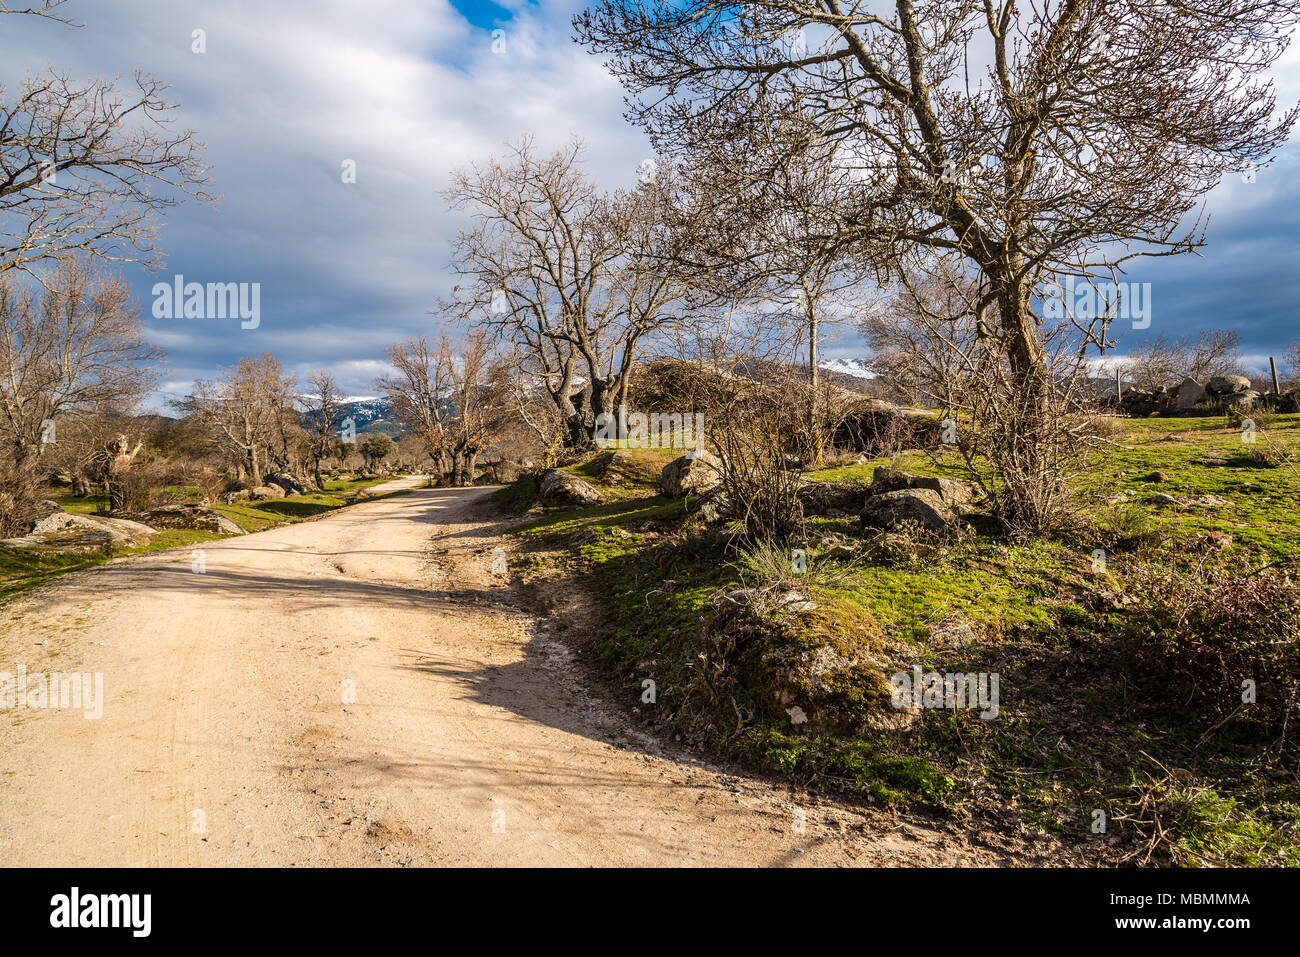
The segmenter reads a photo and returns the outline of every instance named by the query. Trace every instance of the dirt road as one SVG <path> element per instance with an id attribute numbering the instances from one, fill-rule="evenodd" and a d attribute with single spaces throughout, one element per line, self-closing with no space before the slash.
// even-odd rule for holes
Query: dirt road
<path id="1" fill-rule="evenodd" d="M 584 685 L 565 648 L 511 603 L 512 593 L 490 567 L 500 528 L 466 513 L 485 490 L 420 490 L 347 508 L 313 521 L 208 544 L 200 557 L 186 550 L 122 560 L 76 575 L 0 608 L 0 671 L 103 673 L 104 703 L 99 719 L 71 710 L 0 709 L 0 865 L 718 865 L 997 863 L 995 856 L 955 846 L 922 827 L 883 827 L 845 807 L 803 800 L 782 788 L 662 755 Z"/>

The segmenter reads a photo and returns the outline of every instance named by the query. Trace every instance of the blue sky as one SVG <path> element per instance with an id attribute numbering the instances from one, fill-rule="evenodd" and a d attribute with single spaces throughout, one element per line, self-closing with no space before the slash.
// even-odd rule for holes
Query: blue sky
<path id="1" fill-rule="evenodd" d="M 18 16 L 0 20 L 0 81 L 11 86 L 26 71 L 53 65 L 81 76 L 122 75 L 142 67 L 170 83 L 182 125 L 193 127 L 206 145 L 216 191 L 224 195 L 215 208 L 189 201 L 168 213 L 161 236 L 168 263 L 159 275 L 128 269 L 144 315 L 150 314 L 152 284 L 183 274 L 188 282 L 261 282 L 261 325 L 249 331 L 219 320 L 148 319 L 151 337 L 170 352 L 164 395 L 184 394 L 195 377 L 209 377 L 241 356 L 270 351 L 299 374 L 328 367 L 350 395 L 373 394 L 372 379 L 386 372 L 382 350 L 401 337 L 438 331 L 436 300 L 449 289 L 448 244 L 460 222 L 440 197 L 451 169 L 501 150 L 505 142 L 531 132 L 545 148 L 582 136 L 592 173 L 609 188 L 631 185 L 650 148 L 643 135 L 623 121 L 622 91 L 598 61 L 571 41 L 570 20 L 580 2 L 404 0 L 235 0 L 220 4 L 189 0 L 71 0 L 66 8 L 83 29 Z M 1131 333 L 1126 346 L 1161 332 L 1174 335 L 1212 325 L 1238 330 L 1247 356 L 1256 364 L 1300 334 L 1300 262 L 1296 240 L 1300 217 L 1300 159 L 1294 139 L 1255 183 L 1225 182 L 1211 197 L 1210 245 L 1202 257 L 1140 262 L 1127 278 L 1152 283 L 1153 321 L 1149 331 Z M 1292 49 L 1278 81 L 1289 102 L 1300 98 L 1300 60 Z M 863 354 L 849 329 L 825 349 L 828 357 Z M 206 30 L 207 53 L 191 52 L 193 30 Z M 357 182 L 344 184 L 340 170 L 346 159 L 356 162 Z M 504 48 L 493 51 L 493 30 L 503 30 Z"/>

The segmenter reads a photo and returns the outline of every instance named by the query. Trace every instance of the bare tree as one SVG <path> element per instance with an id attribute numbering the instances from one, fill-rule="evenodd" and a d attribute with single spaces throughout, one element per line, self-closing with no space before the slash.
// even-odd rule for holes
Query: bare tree
<path id="1" fill-rule="evenodd" d="M 67 18 L 59 15 L 53 11 L 65 3 L 65 0 L 42 0 L 37 5 L 21 8 L 15 8 L 0 0 L 0 15 L 8 14 L 36 16 L 54 20 L 71 25 L 71 21 Z"/>
<path id="2" fill-rule="evenodd" d="M 310 393 L 298 398 L 306 413 L 307 448 L 312 464 L 313 477 L 317 488 L 324 488 L 320 462 L 332 453 L 337 438 L 336 430 L 340 422 L 343 399 L 332 376 L 323 370 L 319 370 L 309 375 Z"/>
<path id="3" fill-rule="evenodd" d="M 672 262 L 673 231 L 664 228 L 671 192 L 652 176 L 630 193 L 603 194 L 580 169 L 581 144 L 576 142 L 548 157 L 539 157 L 528 139 L 513 148 L 509 163 L 493 161 L 458 172 L 446 196 L 454 207 L 472 211 L 474 226 L 460 232 L 453 248 L 453 266 L 462 278 L 445 310 L 490 333 L 496 342 L 512 347 L 518 369 L 535 379 L 550 397 L 565 424 L 567 442 L 578 447 L 591 444 L 598 414 L 611 411 L 625 400 L 631 371 L 644 338 L 681 316 L 686 290 Z"/>
<path id="4" fill-rule="evenodd" d="M 579 37 L 607 61 L 629 90 L 630 115 L 646 129 L 662 154 L 706 157 L 721 177 L 749 188 L 712 191 L 715 218 L 724 222 L 758 201 L 792 156 L 835 164 L 845 175 L 824 198 L 829 246 L 869 258 L 897 282 L 925 252 L 955 254 L 978 270 L 978 334 L 1008 363 L 1007 400 L 1022 408 L 1026 435 L 1049 413 L 1050 380 L 1043 328 L 1031 300 L 1041 286 L 1063 277 L 1106 278 L 1137 256 L 1180 254 L 1204 245 L 1203 222 L 1186 217 L 1225 173 L 1263 162 L 1285 141 L 1297 111 L 1276 112 L 1272 88 L 1263 75 L 1279 57 L 1300 11 L 1296 0 L 1192 0 L 1178 4 L 1132 3 L 1127 0 L 1051 0 L 1026 7 L 1011 0 L 918 3 L 899 0 L 889 9 L 860 0 L 776 0 L 739 4 L 708 0 L 658 5 L 600 0 L 574 20 Z M 1078 331 L 1104 349 L 1106 328 L 1093 318 Z M 1048 450 L 1032 472 L 1048 475 Z"/>
<path id="5" fill-rule="evenodd" d="M 21 487 L 39 460 L 43 446 L 58 442 L 58 428 L 62 420 L 132 405 L 156 383 L 155 363 L 164 353 L 144 339 L 142 324 L 133 306 L 127 284 L 119 278 L 107 276 L 86 259 L 63 256 L 39 293 L 0 275 L 0 435 L 6 448 L 8 482 Z M 9 517 L 2 523 L 12 531 L 31 504 L 22 495 L 0 489 L 0 497 L 9 496 L 2 511 Z"/>
<path id="6" fill-rule="evenodd" d="M 451 408 L 448 397 L 452 389 L 451 352 L 445 341 L 438 346 L 432 348 L 424 335 L 392 346 L 386 350 L 387 359 L 397 374 L 376 379 L 375 386 L 386 395 L 395 418 L 411 430 L 434 462 L 439 472 L 445 475 L 451 470 Z"/>
<path id="7" fill-rule="evenodd" d="M 195 384 L 195 392 L 177 404 L 181 410 L 193 416 L 206 430 L 213 445 L 229 459 L 242 478 L 247 478 L 254 487 L 262 484 L 266 465 L 274 450 L 276 465 L 282 464 L 281 450 L 286 442 L 287 427 L 285 419 L 293 413 L 293 403 L 296 392 L 296 378 L 285 373 L 278 359 L 269 354 L 239 359 L 235 367 L 218 381 L 199 380 Z"/>
<path id="8" fill-rule="evenodd" d="M 1228 330 L 1206 329 L 1193 336 L 1184 336 L 1170 341 L 1163 333 L 1130 351 L 1124 367 L 1126 375 L 1133 387 L 1144 390 L 1153 390 L 1172 386 L 1189 377 L 1202 384 L 1212 377 L 1243 373 L 1237 333 Z"/>
<path id="9" fill-rule="evenodd" d="M 481 331 L 469 335 L 459 355 L 453 356 L 449 364 L 450 377 L 452 484 L 466 486 L 473 484 L 479 455 L 487 449 L 492 439 L 505 425 L 509 418 L 508 383 L 504 364 L 494 359 L 485 333 Z"/>
<path id="10" fill-rule="evenodd" d="M 971 357 L 978 346 L 975 311 L 978 301 L 978 287 L 969 274 L 948 261 L 935 261 L 932 271 L 900 285 L 892 295 L 876 300 L 858 323 L 871 355 L 867 365 L 894 399 L 903 403 L 948 409 L 954 408 L 954 389 L 971 373 Z"/>
<path id="11" fill-rule="evenodd" d="M 0 273 L 20 269 L 40 278 L 37 265 L 78 249 L 109 260 L 161 263 L 156 234 L 156 213 L 175 204 L 183 193 L 210 200 L 205 169 L 193 131 L 171 128 L 176 105 L 166 99 L 166 86 L 150 75 L 137 70 L 130 88 L 120 89 L 107 79 L 76 80 L 66 73 L 54 71 L 25 78 L 11 97 L 0 86 Z M 19 10 L 0 5 L 0 13 L 31 13 L 69 22 L 51 12 L 60 4 L 48 2 Z"/>
<path id="12" fill-rule="evenodd" d="M 424 336 L 390 347 L 387 358 L 399 374 L 377 380 L 376 386 L 386 394 L 397 419 L 413 431 L 436 464 L 441 474 L 453 485 L 471 485 L 474 479 L 478 457 L 511 416 L 510 388 L 507 365 L 493 356 L 487 332 L 473 332 L 458 351 L 446 336 L 432 349 Z"/>
<path id="13" fill-rule="evenodd" d="M 1282 364 L 1284 371 L 1284 380 L 1291 389 L 1300 388 L 1300 339 L 1295 339 L 1288 345 L 1282 355 Z"/>

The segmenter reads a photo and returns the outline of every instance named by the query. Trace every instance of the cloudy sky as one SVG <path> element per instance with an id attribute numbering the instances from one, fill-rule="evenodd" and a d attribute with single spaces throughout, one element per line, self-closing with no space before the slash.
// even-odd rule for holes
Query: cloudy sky
<path id="1" fill-rule="evenodd" d="M 437 330 L 436 301 L 451 286 L 447 248 L 459 222 L 440 198 L 451 169 L 500 151 L 506 142 L 529 132 L 546 148 L 580 135 L 587 143 L 590 171 L 609 188 L 631 185 L 650 149 L 643 135 L 623 121 L 621 89 L 596 60 L 572 42 L 570 22 L 579 0 L 287 0 L 207 0 L 71 0 L 65 9 L 83 28 L 18 16 L 0 22 L 0 81 L 11 86 L 24 72 L 54 66 L 81 76 L 123 76 L 141 67 L 171 84 L 182 124 L 198 131 L 220 200 L 215 207 L 190 201 L 168 212 L 161 236 L 168 262 L 160 275 L 128 269 L 145 315 L 150 315 L 152 284 L 182 274 L 187 281 L 261 283 L 261 324 L 256 330 L 219 320 L 148 319 L 152 337 L 170 353 L 165 394 L 182 395 L 195 377 L 209 377 L 241 356 L 269 351 L 298 373 L 328 367 L 350 395 L 373 394 L 372 380 L 384 371 L 383 348 L 402 337 Z M 1235 329 L 1253 364 L 1300 335 L 1300 266 L 1296 238 L 1300 220 L 1300 153 L 1294 140 L 1254 183 L 1226 182 L 1211 196 L 1210 245 L 1202 257 L 1144 262 L 1128 278 L 1152 283 L 1153 321 L 1148 332 L 1130 332 L 1126 346 L 1161 332 L 1175 335 L 1209 325 Z M 1292 49 L 1278 79 L 1288 103 L 1300 98 L 1300 56 Z M 863 354 L 854 336 L 847 331 L 827 349 L 828 356 Z M 205 31 L 206 53 L 192 52 L 194 30 Z M 355 162 L 356 183 L 343 182 L 343 165 Z"/>

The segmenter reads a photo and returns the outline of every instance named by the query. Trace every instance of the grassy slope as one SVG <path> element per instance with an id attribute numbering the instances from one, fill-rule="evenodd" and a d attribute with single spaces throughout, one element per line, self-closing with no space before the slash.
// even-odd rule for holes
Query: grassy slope
<path id="1" fill-rule="evenodd" d="M 875 800 L 920 803 L 957 818 L 987 818 L 1005 826 L 1039 828 L 1103 845 L 1090 829 L 1097 808 L 1106 812 L 1125 852 L 1139 829 L 1114 820 L 1133 810 L 1139 784 L 1176 769 L 1185 785 L 1162 785 L 1164 800 L 1182 819 L 1173 860 L 1300 865 L 1300 789 L 1293 752 L 1285 761 L 1266 756 L 1248 726 L 1209 727 L 1209 720 L 1165 700 L 1135 670 L 1126 636 L 1125 575 L 1187 555 L 1206 531 L 1233 535 L 1233 550 L 1260 562 L 1296 557 L 1300 530 L 1300 475 L 1290 467 L 1267 467 L 1221 418 L 1127 422 L 1115 448 L 1096 458 L 1083 482 L 1082 499 L 1106 538 L 1108 529 L 1150 525 L 1159 544 L 1126 549 L 1110 541 L 1074 540 L 1021 544 L 991 535 L 967 536 L 836 564 L 823 558 L 828 548 L 864 539 L 855 519 L 810 518 L 807 544 L 813 593 L 823 610 L 800 626 L 853 635 L 893 651 L 893 657 L 944 671 L 987 671 L 1001 674 L 1002 717 L 986 722 L 969 713 L 925 712 L 919 731 L 848 738 L 816 735 L 778 720 L 755 719 L 756 705 L 731 688 L 730 701 L 717 701 L 718 675 L 711 675 L 706 622 L 716 612 L 715 595 L 752 577 L 712 537 L 680 529 L 683 505 L 657 496 L 651 487 L 606 489 L 611 502 L 591 509 L 548 510 L 517 533 L 534 553 L 524 558 L 525 573 L 554 574 L 556 562 L 598 584 L 607 602 L 606 635 L 599 650 L 634 694 L 647 674 L 658 682 L 658 714 L 721 751 L 806 780 L 830 781 L 863 791 Z M 864 486 L 879 463 L 925 473 L 948 470 L 918 455 L 810 473 L 809 479 Z M 1214 494 L 1231 504 L 1174 508 L 1143 504 L 1140 499 L 1156 491 L 1183 496 Z M 950 620 L 971 624 L 977 640 L 956 648 L 930 638 L 933 626 Z M 1264 434 L 1276 446 L 1300 451 L 1300 416 L 1272 422 Z M 1112 553 L 1106 574 L 1093 574 L 1091 551 L 1102 544 Z M 1132 506 L 1104 506 L 1102 498 L 1130 491 Z M 1157 468 L 1168 476 L 1162 484 L 1145 480 Z M 594 470 L 580 465 L 570 470 L 594 480 Z M 521 504 L 527 490 L 501 492 Z"/>
<path id="2" fill-rule="evenodd" d="M 114 558 L 194 545 L 230 536 L 190 530 L 173 529 L 161 531 L 154 541 L 145 546 L 72 554 L 37 548 L 16 549 L 0 548 L 0 604 L 20 593 L 44 584 L 63 574 L 97 565 Z M 326 482 L 325 491 L 280 499 L 230 505 L 218 504 L 211 507 L 237 523 L 248 532 L 262 531 L 282 524 L 299 521 L 356 502 L 356 493 L 390 479 L 375 479 L 366 481 Z M 89 514 L 99 511 L 105 504 L 102 496 L 78 498 L 63 492 L 53 492 L 49 497 L 70 513 Z"/>

